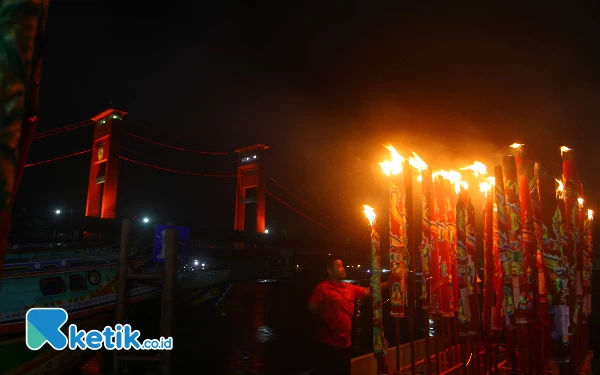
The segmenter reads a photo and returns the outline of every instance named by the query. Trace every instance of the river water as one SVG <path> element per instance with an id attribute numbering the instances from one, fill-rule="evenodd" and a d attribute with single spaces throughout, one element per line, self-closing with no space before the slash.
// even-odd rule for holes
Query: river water
<path id="1" fill-rule="evenodd" d="M 306 311 L 305 307 L 312 290 L 319 280 L 305 279 L 292 279 L 283 281 L 236 283 L 230 290 L 218 309 L 208 308 L 187 308 L 177 311 L 174 336 L 173 363 L 174 374 L 231 374 L 291 375 L 309 372 L 313 367 L 313 347 L 316 319 Z M 356 305 L 353 319 L 352 342 L 353 357 L 372 352 L 372 321 L 370 299 L 365 299 Z M 151 311 L 158 311 L 157 305 L 138 315 L 131 325 L 141 331 L 143 338 L 158 338 L 158 317 Z M 77 374 L 110 374 L 111 353 L 101 352 Z M 389 303 L 385 303 L 383 312 L 386 338 L 391 346 L 395 345 L 395 322 L 389 316 Z M 127 365 L 128 374 L 158 374 L 151 364 L 132 363 Z M 423 338 L 425 334 L 423 315 L 416 318 L 415 339 Z M 408 325 L 406 319 L 401 319 L 401 343 L 408 342 Z M 598 346 L 598 339 L 591 334 L 592 349 Z M 592 334 L 598 327 L 593 321 L 590 330 Z M 368 285 L 368 280 L 364 280 L 359 285 Z"/>
<path id="2" fill-rule="evenodd" d="M 236 374 L 292 375 L 310 371 L 313 367 L 313 345 L 317 319 L 306 311 L 306 303 L 319 280 L 293 279 L 281 281 L 235 283 L 217 309 L 211 308 L 186 308 L 177 311 L 174 339 L 173 360 L 175 374 L 216 374 L 231 375 Z M 372 320 L 370 299 L 365 299 L 355 305 L 355 314 L 353 318 L 352 345 L 353 357 L 372 352 Z M 146 313 L 137 314 L 131 324 L 142 333 L 142 338 L 158 338 L 158 318 L 152 311 L 158 311 L 158 305 L 152 305 Z M 103 351 L 81 369 L 77 374 L 110 374 L 111 353 Z M 389 303 L 384 303 L 384 310 L 386 337 L 391 347 L 396 344 L 394 338 L 395 326 L 389 315 Z M 152 364 L 128 363 L 127 374 L 154 374 Z M 401 342 L 408 342 L 408 324 L 401 320 Z M 417 339 L 424 337 L 423 323 L 415 330 Z M 369 280 L 356 283 L 366 286 Z"/>

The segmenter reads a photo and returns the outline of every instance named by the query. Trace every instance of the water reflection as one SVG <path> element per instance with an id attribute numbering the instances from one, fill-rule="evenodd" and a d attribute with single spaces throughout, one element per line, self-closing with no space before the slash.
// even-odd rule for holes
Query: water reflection
<path id="1" fill-rule="evenodd" d="M 258 328 L 256 333 L 257 341 L 260 344 L 267 343 L 271 341 L 276 339 L 277 335 L 275 333 L 273 329 L 267 326 L 262 326 Z"/>

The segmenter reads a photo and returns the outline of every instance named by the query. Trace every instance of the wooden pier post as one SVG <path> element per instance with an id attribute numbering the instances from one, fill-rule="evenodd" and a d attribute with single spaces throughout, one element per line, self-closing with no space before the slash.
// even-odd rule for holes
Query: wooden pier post
<path id="1" fill-rule="evenodd" d="M 125 311 L 127 296 L 127 274 L 129 266 L 129 253 L 131 230 L 131 224 L 129 219 L 123 219 L 122 224 L 120 250 L 120 257 L 118 278 L 118 287 L 116 299 L 116 309 L 115 324 L 124 324 L 125 316 Z M 119 356 L 120 352 L 116 349 L 113 353 L 113 374 L 119 374 L 120 360 Z"/>
<path id="2" fill-rule="evenodd" d="M 163 338 L 173 337 L 173 324 L 175 320 L 176 285 L 177 281 L 178 261 L 178 233 L 177 229 L 167 229 L 165 234 L 166 250 L 164 265 L 165 275 L 161 299 L 161 310 L 162 308 L 160 331 Z M 171 375 L 171 350 L 161 350 L 162 360 L 162 371 L 163 375 Z"/>
<path id="3" fill-rule="evenodd" d="M 165 241 L 166 249 L 164 264 L 164 274 L 147 274 L 129 273 L 129 253 L 131 226 L 129 219 L 123 219 L 122 224 L 118 287 L 115 310 L 115 324 L 125 324 L 128 292 L 127 281 L 131 279 L 142 280 L 163 280 L 161 299 L 160 330 L 160 335 L 166 339 L 173 336 L 173 327 L 175 316 L 177 281 L 177 276 L 179 264 L 178 257 L 178 233 L 176 229 L 167 229 Z M 162 350 L 158 353 L 153 355 L 132 355 L 122 354 L 116 349 L 113 354 L 112 374 L 116 375 L 120 373 L 120 362 L 122 361 L 160 362 L 162 375 L 171 375 L 171 350 Z"/>

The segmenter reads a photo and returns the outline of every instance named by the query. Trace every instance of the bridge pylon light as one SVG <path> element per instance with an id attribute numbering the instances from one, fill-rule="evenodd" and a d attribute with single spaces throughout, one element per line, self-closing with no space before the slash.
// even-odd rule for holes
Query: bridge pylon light
<path id="1" fill-rule="evenodd" d="M 265 216 L 265 197 L 266 185 L 265 162 L 265 151 L 271 147 L 259 144 L 236 150 L 238 154 L 237 182 L 236 187 L 236 199 L 234 231 L 244 231 L 245 225 L 245 205 L 248 203 L 256 202 L 256 233 L 265 233 L 266 229 Z M 256 188 L 256 197 L 247 197 L 246 190 L 250 188 Z"/>
<path id="2" fill-rule="evenodd" d="M 120 140 L 122 132 L 122 126 L 120 122 L 127 112 L 111 109 L 107 110 L 91 118 L 94 123 L 94 132 L 92 148 L 92 157 L 90 163 L 90 169 L 86 209 L 85 216 L 92 217 L 114 219 L 116 215 L 117 193 L 119 168 Z"/>

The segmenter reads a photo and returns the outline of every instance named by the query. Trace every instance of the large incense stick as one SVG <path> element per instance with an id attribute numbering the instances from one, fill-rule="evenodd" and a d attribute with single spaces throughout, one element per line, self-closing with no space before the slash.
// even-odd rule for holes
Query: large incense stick
<path id="1" fill-rule="evenodd" d="M 433 285 L 433 292 L 432 299 L 439 303 L 438 311 L 441 316 L 450 317 L 454 317 L 453 294 L 452 284 L 450 282 L 452 269 L 450 262 L 450 250 L 451 252 L 450 233 L 447 225 L 448 209 L 446 202 L 446 191 L 449 183 L 440 177 L 434 178 L 434 190 L 436 210 L 437 236 L 437 242 L 436 246 L 439 253 L 439 277 L 437 285 Z"/>
<path id="2" fill-rule="evenodd" d="M 504 178 L 501 166 L 495 166 L 495 197 L 497 209 L 496 213 L 498 238 L 498 250 L 502 271 L 503 284 L 502 293 L 502 308 L 504 312 L 504 317 L 506 326 L 514 326 L 515 322 L 514 311 L 514 302 L 512 287 L 512 271 L 508 239 L 508 233 L 509 225 L 506 210 L 506 204 L 504 190 Z"/>
<path id="3" fill-rule="evenodd" d="M 387 375 L 388 371 L 387 352 L 388 344 L 385 338 L 382 319 L 382 306 L 381 283 L 381 266 L 380 243 L 379 226 L 372 208 L 368 206 L 364 206 L 365 210 L 365 214 L 370 221 L 371 231 L 371 252 L 372 274 L 371 280 L 372 292 L 372 297 L 373 337 L 373 346 L 374 354 L 378 362 L 378 375 Z"/>
<path id="4" fill-rule="evenodd" d="M 567 256 L 563 252 L 563 241 L 564 225 L 562 225 L 561 208 L 562 199 L 558 200 L 553 178 L 541 167 L 540 163 L 536 163 L 537 180 L 542 213 L 543 213 L 543 257 L 548 297 L 549 311 L 551 312 L 550 323 L 551 352 L 552 360 L 557 363 L 563 363 L 569 360 L 568 339 L 568 308 L 567 304 L 568 288 L 568 263 Z M 564 211 L 564 203 L 562 206 Z"/>
<path id="5" fill-rule="evenodd" d="M 402 187 L 403 173 L 392 176 L 390 180 L 389 212 L 390 246 L 389 252 L 390 256 L 390 288 L 391 292 L 390 301 L 391 306 L 390 311 L 391 316 L 395 318 L 404 317 L 407 303 L 407 283 L 408 263 L 410 259 L 407 246 L 406 219 L 406 213 L 405 204 L 406 196 Z"/>
<path id="6" fill-rule="evenodd" d="M 569 315 L 570 319 L 569 326 L 571 353 L 571 367 L 574 372 L 578 368 L 577 345 L 580 306 L 582 293 L 581 290 L 581 272 L 577 250 L 581 250 L 579 243 L 579 210 L 577 201 L 579 188 L 578 171 L 577 173 L 574 151 L 562 146 L 561 151 L 563 172 L 565 215 L 565 223 L 567 234 L 567 252 L 569 264 L 569 295 L 567 299 L 567 303 L 569 307 Z"/>
<path id="7" fill-rule="evenodd" d="M 421 294 L 422 306 L 423 309 L 429 309 L 431 306 L 431 297 L 430 290 L 431 286 L 430 271 L 430 266 L 432 251 L 432 216 L 434 208 L 433 201 L 433 186 L 431 174 L 431 170 L 427 169 L 422 172 L 422 241 L 420 246 L 422 271 L 422 290 Z"/>
<path id="8" fill-rule="evenodd" d="M 466 236 L 467 240 L 466 244 L 468 273 L 468 296 L 470 305 L 471 315 L 469 326 L 469 335 L 476 336 L 479 334 L 481 321 L 478 295 L 479 295 L 478 277 L 476 267 L 477 260 L 476 241 L 475 218 L 475 210 L 470 198 L 469 199 L 466 208 L 467 217 Z"/>
<path id="9" fill-rule="evenodd" d="M 470 302 L 468 296 L 469 281 L 468 260 L 468 256 L 466 247 L 467 237 L 467 214 L 466 210 L 467 196 L 467 192 L 463 190 L 459 195 L 456 207 L 457 253 L 456 255 L 458 272 L 458 280 L 460 291 L 460 298 L 458 301 L 459 308 L 458 315 L 458 336 L 468 336 L 469 322 L 471 318 Z"/>
<path id="10" fill-rule="evenodd" d="M 543 261 L 543 254 L 548 250 L 544 250 L 551 244 L 547 240 L 547 232 L 545 237 L 544 231 L 546 228 L 543 223 L 543 212 L 539 192 L 539 185 L 538 178 L 540 165 L 534 162 L 534 170 L 533 185 L 531 189 L 531 202 L 536 239 L 536 266 L 537 270 L 538 294 L 537 322 L 540 327 L 539 348 L 535 352 L 539 358 L 537 361 L 538 365 L 538 371 L 543 371 L 546 367 L 546 363 L 545 359 L 550 355 L 547 344 L 549 340 L 550 331 L 549 326 L 548 302 L 547 295 L 546 278 Z"/>
<path id="11" fill-rule="evenodd" d="M 407 160 L 405 160 L 403 169 L 405 200 L 405 213 L 406 229 L 405 233 L 406 239 L 406 248 L 408 251 L 408 259 L 406 262 L 406 267 L 408 271 L 407 288 L 408 293 L 406 314 L 409 321 L 409 334 L 411 369 L 412 375 L 416 375 L 414 338 L 414 320 L 416 312 L 416 295 L 415 282 L 416 260 L 414 241 L 414 229 L 415 231 L 414 220 L 412 186 L 412 171 Z"/>

